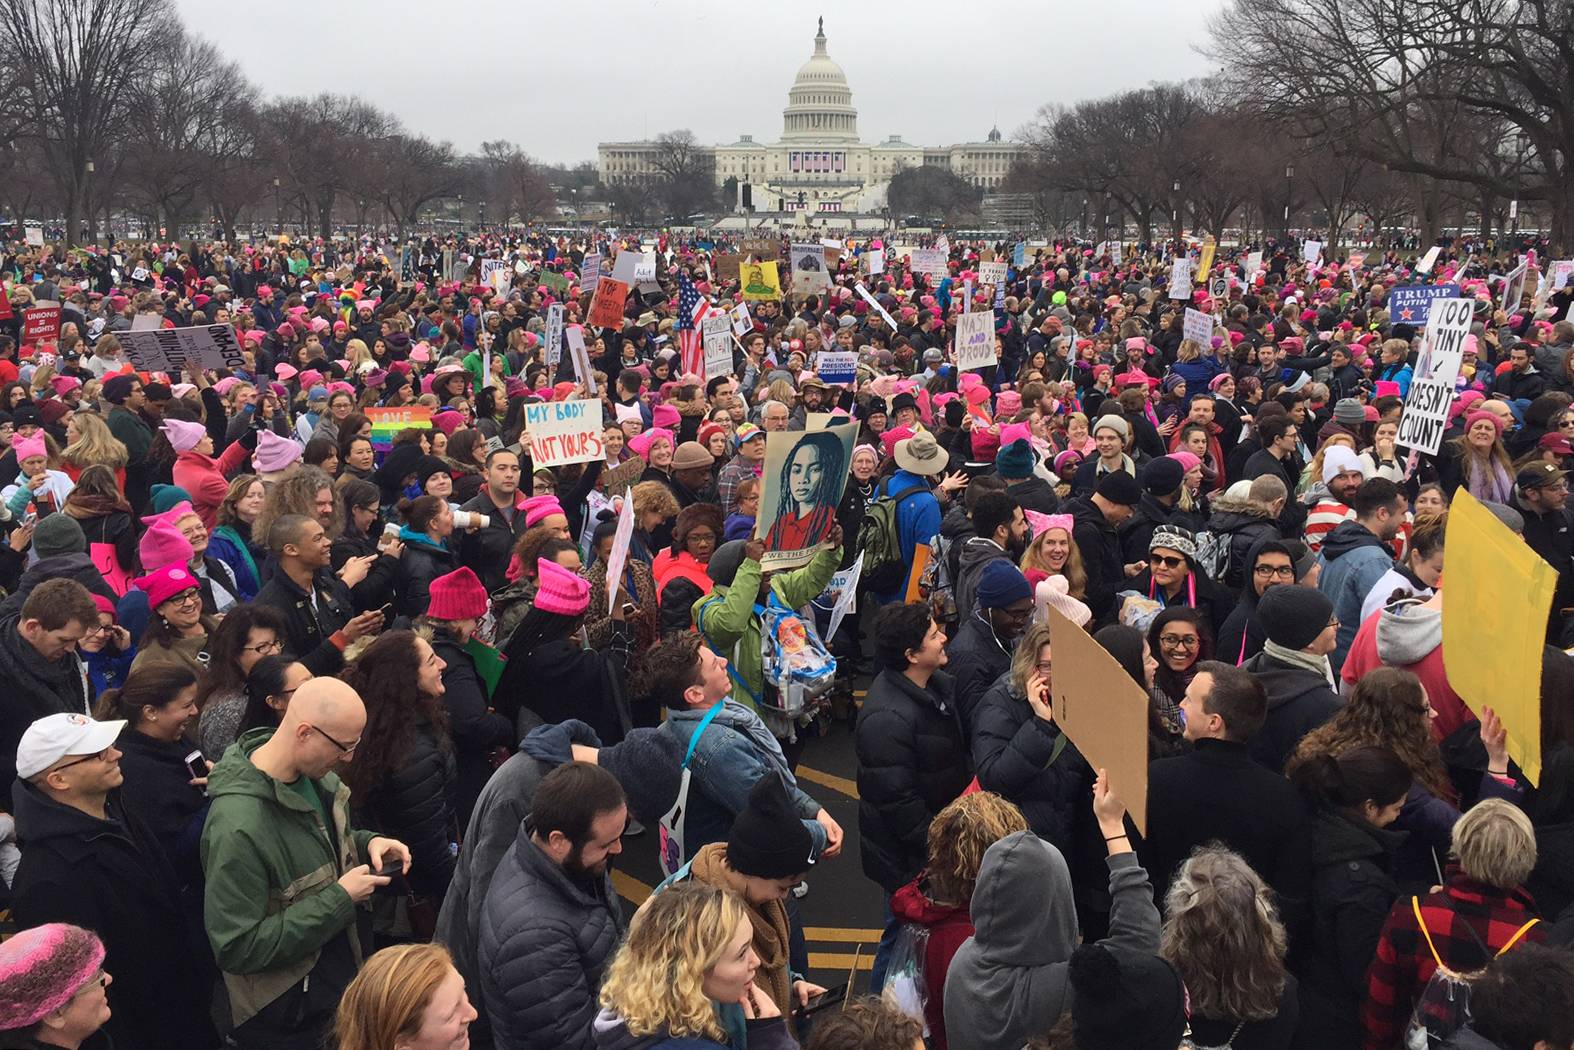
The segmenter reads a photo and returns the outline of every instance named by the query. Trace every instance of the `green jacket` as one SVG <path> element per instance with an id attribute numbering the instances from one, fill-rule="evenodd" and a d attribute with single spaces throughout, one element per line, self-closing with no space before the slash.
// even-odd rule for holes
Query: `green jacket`
<path id="1" fill-rule="evenodd" d="M 485 385 L 487 378 L 483 371 L 483 354 L 478 350 L 472 350 L 461 359 L 462 366 L 470 373 L 475 391 L 479 394 Z M 511 377 L 512 373 L 507 354 L 494 348 L 493 355 L 501 357 L 504 377 Z"/>
<path id="2" fill-rule="evenodd" d="M 764 694 L 760 621 L 753 608 L 758 596 L 762 570 L 758 561 L 746 558 L 741 563 L 731 586 L 716 585 L 711 594 L 695 601 L 692 615 L 705 640 L 726 659 L 755 697 Z M 798 609 L 822 593 L 840 566 L 842 551 L 840 547 L 821 549 L 807 565 L 772 576 L 771 589 L 787 608 Z M 759 706 L 746 690 L 734 688 L 733 699 L 755 710 L 778 738 L 792 739 L 793 721 Z"/>
<path id="3" fill-rule="evenodd" d="M 353 930 L 357 907 L 337 881 L 349 869 L 367 862 L 367 846 L 375 834 L 349 827 L 350 792 L 332 772 L 315 782 L 330 803 L 338 852 L 333 851 L 319 812 L 293 790 L 256 769 L 249 757 L 275 730 L 267 727 L 250 730 L 228 748 L 209 776 L 208 792 L 211 803 L 201 839 L 201 858 L 206 882 L 204 907 L 207 930 L 216 960 L 223 973 L 237 1027 L 310 974 L 324 945 L 348 929 L 358 966 L 361 948 Z"/>

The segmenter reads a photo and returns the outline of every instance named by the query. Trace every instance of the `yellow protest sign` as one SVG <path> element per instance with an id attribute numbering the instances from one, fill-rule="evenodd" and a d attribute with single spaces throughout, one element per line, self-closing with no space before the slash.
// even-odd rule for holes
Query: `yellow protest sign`
<path id="1" fill-rule="evenodd" d="M 742 298 L 749 300 L 778 300 L 782 297 L 777 262 L 764 262 L 744 263 L 739 266 Z"/>
<path id="2" fill-rule="evenodd" d="M 1443 599 L 1443 658 L 1449 684 L 1478 717 L 1482 708 L 1490 705 L 1506 727 L 1508 752 L 1532 785 L 1540 781 L 1540 685 L 1545 629 L 1557 577 L 1554 569 L 1462 487 L 1449 508 L 1445 547 Z"/>
<path id="3" fill-rule="evenodd" d="M 1201 252 L 1197 272 L 1197 280 L 1199 284 L 1206 284 L 1213 262 L 1217 246 L 1213 237 L 1209 236 L 1205 239 Z"/>

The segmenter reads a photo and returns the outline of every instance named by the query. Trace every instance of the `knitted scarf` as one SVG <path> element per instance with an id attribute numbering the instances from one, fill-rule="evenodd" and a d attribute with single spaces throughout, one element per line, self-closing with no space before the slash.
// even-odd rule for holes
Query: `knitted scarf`
<path id="1" fill-rule="evenodd" d="M 1263 653 L 1281 662 L 1317 673 L 1333 685 L 1334 681 L 1327 655 L 1314 655 L 1301 650 L 1293 650 L 1271 640 L 1265 640 Z"/>
<path id="2" fill-rule="evenodd" d="M 767 992 L 785 1017 L 791 1012 L 791 976 L 789 964 L 789 934 L 787 913 L 784 904 L 777 900 L 758 906 L 745 904 L 753 932 L 753 946 L 761 961 L 755 982 Z M 708 885 L 728 891 L 743 900 L 746 886 L 745 877 L 725 867 L 726 843 L 712 843 L 700 848 L 691 865 L 691 876 Z"/>

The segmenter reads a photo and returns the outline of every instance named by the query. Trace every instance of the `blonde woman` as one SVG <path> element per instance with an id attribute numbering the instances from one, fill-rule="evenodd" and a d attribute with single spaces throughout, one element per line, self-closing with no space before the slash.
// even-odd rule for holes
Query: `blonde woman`
<path id="1" fill-rule="evenodd" d="M 349 363 L 348 371 L 353 374 L 360 374 L 362 364 L 375 361 L 370 350 L 361 338 L 351 338 L 346 345 L 346 359 Z"/>
<path id="2" fill-rule="evenodd" d="M 129 458 L 127 447 L 112 434 L 103 418 L 91 412 L 77 411 L 65 429 L 67 444 L 62 454 L 60 469 L 75 481 L 88 466 L 99 465 L 106 466 L 114 472 L 118 483 L 123 489 L 125 482 L 125 471 Z"/>
<path id="3" fill-rule="evenodd" d="M 350 984 L 339 1002 L 334 1026 L 338 1050 L 452 1050 L 468 1045 L 468 1028 L 478 1015 L 466 996 L 463 979 L 453 965 L 448 950 L 438 943 L 391 946 L 371 956 Z"/>
<path id="4" fill-rule="evenodd" d="M 1036 511 L 1030 523 L 1034 530 L 1034 535 L 1022 557 L 1019 566 L 1025 575 L 1037 571 L 1038 577 L 1030 576 L 1030 582 L 1036 585 L 1038 579 L 1053 576 L 1066 576 L 1069 596 L 1081 600 L 1086 593 L 1087 573 L 1079 550 L 1072 536 L 1073 523 L 1069 514 L 1038 515 Z"/>
<path id="5" fill-rule="evenodd" d="M 626 939 L 609 966 L 600 994 L 602 1010 L 593 1023 L 593 1038 L 598 1047 L 654 1046 L 668 1040 L 685 1040 L 684 1045 L 696 1048 L 746 1045 L 752 1050 L 791 1050 L 797 1046 L 773 1000 L 753 984 L 759 961 L 752 947 L 753 932 L 747 908 L 738 897 L 693 881 L 674 885 L 649 898 L 632 919 Z"/>

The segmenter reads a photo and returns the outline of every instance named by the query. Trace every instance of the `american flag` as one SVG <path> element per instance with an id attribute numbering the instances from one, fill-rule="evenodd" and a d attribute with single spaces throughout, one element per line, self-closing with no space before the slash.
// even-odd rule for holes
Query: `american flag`
<path id="1" fill-rule="evenodd" d="M 678 279 L 678 313 L 675 326 L 679 346 L 681 371 L 704 377 L 704 359 L 701 321 L 713 311 L 709 302 L 701 296 L 686 273 L 680 273 Z"/>

